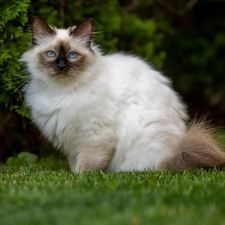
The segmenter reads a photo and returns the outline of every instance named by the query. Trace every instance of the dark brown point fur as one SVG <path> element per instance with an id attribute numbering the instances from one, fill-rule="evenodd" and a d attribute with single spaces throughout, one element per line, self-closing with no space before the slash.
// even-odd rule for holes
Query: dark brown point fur
<path id="1" fill-rule="evenodd" d="M 91 40 L 93 28 L 93 20 L 91 19 L 87 19 L 84 21 L 75 28 L 70 34 L 71 35 L 75 37 L 79 37 L 86 38 L 87 40 L 87 47 L 89 47 L 90 49 L 91 44 Z"/>
<path id="2" fill-rule="evenodd" d="M 173 155 L 167 158 L 160 164 L 159 169 L 169 169 L 173 171 L 182 170 L 193 170 L 197 168 L 209 169 L 216 167 L 222 168 L 225 164 L 225 153 L 221 149 L 219 145 L 215 139 L 214 140 L 213 130 L 208 127 L 201 122 L 199 123 L 195 123 L 189 126 L 185 136 L 181 139 Z"/>
<path id="3" fill-rule="evenodd" d="M 61 76 L 63 77 L 68 76 L 71 74 L 75 75 L 78 71 L 82 71 L 84 69 L 85 65 L 86 57 L 80 53 L 76 52 L 77 56 L 75 59 L 69 59 L 68 56 L 73 51 L 70 47 L 70 46 L 69 42 L 65 41 L 59 40 L 54 48 L 55 49 L 50 49 L 56 53 L 57 53 L 57 57 L 51 58 L 47 56 L 47 52 L 43 52 L 39 54 L 39 59 L 40 61 L 51 74 L 54 74 L 54 76 Z M 58 64 L 61 62 L 65 64 L 65 68 L 62 70 L 59 69 Z"/>
<path id="4" fill-rule="evenodd" d="M 32 34 L 32 44 L 33 46 L 38 44 L 38 40 L 36 39 L 43 37 L 41 36 L 52 35 L 56 34 L 56 29 L 51 27 L 41 19 L 35 16 L 32 19 L 32 28 L 31 26 Z"/>
<path id="5" fill-rule="evenodd" d="M 71 76 L 76 77 L 80 72 L 84 71 L 87 66 L 91 64 L 90 56 L 88 59 L 88 54 L 82 54 L 82 50 L 77 46 L 73 44 L 71 48 L 70 41 L 62 39 L 61 38 L 55 46 L 49 45 L 49 49 L 40 53 L 38 57 L 40 62 L 44 67 L 47 71 L 46 72 L 53 77 L 65 78 Z M 57 29 L 50 26 L 41 19 L 37 17 L 33 17 L 32 24 L 32 43 L 31 50 L 38 45 L 43 43 L 39 40 L 41 40 L 52 36 L 57 34 Z M 77 26 L 70 27 L 68 31 L 71 36 L 70 40 L 71 39 L 78 37 L 84 40 L 84 47 L 88 49 L 90 53 L 95 54 L 91 48 L 91 39 L 93 27 L 93 23 L 92 19 L 87 19 Z M 48 57 L 47 52 L 51 51 L 55 53 L 55 57 Z M 69 55 L 72 52 L 78 55 L 74 58 L 70 58 Z"/>

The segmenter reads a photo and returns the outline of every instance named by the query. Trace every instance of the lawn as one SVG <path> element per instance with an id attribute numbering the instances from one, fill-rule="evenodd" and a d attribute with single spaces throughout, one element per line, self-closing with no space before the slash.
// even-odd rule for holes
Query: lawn
<path id="1" fill-rule="evenodd" d="M 225 170 L 220 171 L 215 169 L 209 171 L 197 170 L 194 172 L 173 172 L 167 171 L 161 172 L 149 171 L 124 173 L 126 172 L 115 173 L 89 172 L 82 174 L 77 174 L 69 171 L 66 160 L 51 156 L 47 158 L 41 158 L 36 164 L 25 166 L 0 166 L 0 224 L 5 225 L 9 224 L 22 225 L 48 224 L 67 225 L 73 224 L 84 225 L 99 225 L 104 224 L 109 225 L 113 224 L 120 225 L 156 224 L 191 225 L 197 224 L 212 225 L 221 225 L 225 224 Z"/>

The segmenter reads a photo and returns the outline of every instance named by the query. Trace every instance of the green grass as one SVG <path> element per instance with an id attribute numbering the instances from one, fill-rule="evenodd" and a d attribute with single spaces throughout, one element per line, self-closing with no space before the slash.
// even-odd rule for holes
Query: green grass
<path id="1" fill-rule="evenodd" d="M 215 169 L 208 172 L 202 170 L 198 170 L 194 172 L 154 172 L 148 171 L 144 172 L 120 173 L 89 172 L 84 174 L 78 174 L 70 172 L 65 161 L 51 157 L 52 158 L 42 159 L 33 166 L 21 167 L 11 167 L 1 166 L 0 173 L 0 224 L 4 225 L 9 224 L 23 225 L 48 224 L 60 224 L 64 225 L 77 224 L 82 225 L 121 224 L 125 225 L 140 224 L 163 224 L 184 225 L 188 224 L 221 225 L 225 224 L 225 171 L 219 171 Z"/>
<path id="2" fill-rule="evenodd" d="M 52 224 L 61 225 L 91 225 L 100 225 L 104 224 L 109 225 L 127 225 L 150 224 L 163 225 L 167 224 L 180 225 L 193 225 L 197 224 L 212 225 L 225 225 L 225 170 L 220 171 L 215 169 L 209 171 L 197 170 L 194 172 L 169 172 L 171 171 L 159 172 L 152 171 L 125 173 L 123 172 L 117 173 L 90 172 L 82 174 L 77 174 L 70 171 L 65 160 L 53 156 L 48 158 L 42 158 L 35 164 L 28 166 L 0 166 L 0 224 L 3 225 L 13 224 L 18 225 Z M 221 133 L 223 138 L 225 134 L 225 133 Z M 225 143 L 222 137 L 221 142 Z"/>

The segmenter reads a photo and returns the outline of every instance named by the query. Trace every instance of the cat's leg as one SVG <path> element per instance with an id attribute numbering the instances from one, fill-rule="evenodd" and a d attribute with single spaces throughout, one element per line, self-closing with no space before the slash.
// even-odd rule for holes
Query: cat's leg
<path id="1" fill-rule="evenodd" d="M 70 167 L 71 170 L 76 172 L 91 171 L 100 170 L 104 170 L 113 156 L 115 152 L 115 148 L 108 149 L 106 148 L 99 148 L 93 149 L 95 148 L 89 148 L 91 149 L 86 149 L 83 151 L 82 151 L 74 158 L 69 159 L 69 163 Z"/>
<path id="2" fill-rule="evenodd" d="M 69 158 L 68 156 L 68 161 L 70 168 L 71 171 L 75 171 L 76 169 L 76 160 L 77 162 L 76 157 L 72 156 L 70 156 Z"/>

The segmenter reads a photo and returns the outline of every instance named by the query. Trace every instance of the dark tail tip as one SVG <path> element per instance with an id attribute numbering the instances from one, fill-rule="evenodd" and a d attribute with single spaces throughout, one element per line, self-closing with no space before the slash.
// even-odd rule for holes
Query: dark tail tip
<path id="1" fill-rule="evenodd" d="M 174 152 L 171 156 L 163 160 L 160 165 L 160 169 L 169 169 L 173 171 L 182 170 L 193 170 L 197 168 L 209 169 L 212 168 L 217 167 L 221 168 L 225 166 L 225 154 L 215 138 L 213 130 L 209 126 L 202 122 L 198 123 L 192 123 L 188 128 L 185 136 L 181 138 L 181 139 Z"/>

